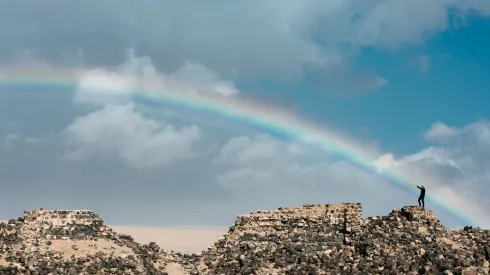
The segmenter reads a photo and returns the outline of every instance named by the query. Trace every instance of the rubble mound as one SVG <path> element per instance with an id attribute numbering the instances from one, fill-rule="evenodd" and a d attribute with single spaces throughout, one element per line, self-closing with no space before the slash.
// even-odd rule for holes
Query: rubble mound
<path id="1" fill-rule="evenodd" d="M 166 263 L 165 253 L 154 242 L 144 246 L 134 242 L 131 236 L 114 232 L 104 224 L 101 218 L 88 210 L 41 210 L 35 211 L 25 211 L 23 217 L 9 220 L 8 223 L 0 223 L 0 274 L 156 274 L 166 274 L 163 270 Z"/>
<path id="2" fill-rule="evenodd" d="M 468 226 L 458 230 L 450 230 L 442 225 L 432 211 L 421 207 L 409 206 L 394 210 L 386 216 L 363 218 L 361 203 L 306 205 L 300 207 L 280 208 L 276 210 L 256 211 L 239 217 L 226 234 L 211 247 L 199 255 L 193 255 L 166 252 L 153 243 L 142 245 L 136 242 L 128 235 L 118 234 L 105 225 L 100 217 L 87 210 L 42 210 L 25 212 L 23 217 L 0 224 L 0 274 L 193 274 L 345 274 L 489 274 L 490 248 L 490 231 Z"/>
<path id="3" fill-rule="evenodd" d="M 409 206 L 393 211 L 388 216 L 361 218 L 362 206 L 358 203 L 343 203 L 345 204 L 307 205 L 295 208 L 281 208 L 277 210 L 252 212 L 248 215 L 240 216 L 224 238 L 215 243 L 215 247 L 201 254 L 209 274 L 488 274 L 490 257 L 490 231 L 467 227 L 462 230 L 450 230 L 441 225 L 432 211 L 421 207 Z"/>

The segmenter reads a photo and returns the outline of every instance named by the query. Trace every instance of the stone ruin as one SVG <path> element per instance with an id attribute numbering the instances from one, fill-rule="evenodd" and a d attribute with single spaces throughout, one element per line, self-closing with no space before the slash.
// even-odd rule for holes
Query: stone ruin
<path id="1" fill-rule="evenodd" d="M 215 243 L 215 246 L 202 254 L 203 261 L 208 270 L 202 274 L 432 274 L 489 274 L 490 266 L 490 234 L 488 230 L 466 228 L 458 231 L 449 230 L 442 225 L 431 210 L 415 206 L 408 206 L 394 210 L 386 216 L 371 217 L 363 218 L 361 203 L 343 203 L 339 204 L 306 205 L 299 207 L 254 212 L 239 217 L 224 238 Z"/>
<path id="2" fill-rule="evenodd" d="M 312 251 L 332 251 L 337 247 L 349 244 L 354 237 L 359 233 L 363 222 L 362 216 L 362 207 L 360 203 L 343 203 L 341 204 L 310 204 L 299 207 L 282 207 L 275 210 L 257 211 L 238 217 L 234 225 L 230 227 L 229 232 L 210 249 L 203 254 L 204 262 L 212 274 L 235 274 L 239 273 L 246 274 L 268 274 L 281 272 L 294 272 L 288 267 L 299 259 L 288 257 L 291 251 L 312 249 Z"/>
<path id="3" fill-rule="evenodd" d="M 102 218 L 89 210 L 50 210 L 40 209 L 42 210 L 24 211 L 23 224 L 24 222 L 23 230 L 30 230 L 34 234 L 26 234 L 37 238 L 41 237 L 56 238 L 61 235 L 63 239 L 86 239 L 90 237 L 101 237 L 105 231 L 111 232 L 112 230 L 104 224 Z"/>
<path id="4" fill-rule="evenodd" d="M 326 232 L 341 232 L 346 234 L 354 234 L 359 231 L 362 220 L 362 208 L 361 203 L 344 203 L 340 204 L 308 204 L 301 207 L 281 207 L 276 210 L 254 211 L 249 214 L 238 216 L 234 226 L 231 227 L 229 232 L 226 237 L 231 240 L 239 234 L 254 233 L 262 235 L 287 233 L 291 228 L 295 228 L 296 232 L 299 230 L 312 230 Z"/>
<path id="5" fill-rule="evenodd" d="M 48 210 L 26 211 L 23 217 L 0 224 L 0 274 L 193 274 L 255 274 L 259 275 L 274 274 L 460 274 L 470 275 L 490 273 L 490 231 L 478 228 L 466 227 L 460 230 L 449 230 L 442 225 L 431 210 L 415 206 L 409 206 L 393 210 L 387 216 L 363 217 L 361 203 L 343 203 L 339 204 L 313 204 L 296 207 L 279 208 L 275 210 L 257 211 L 238 217 L 235 223 L 223 237 L 207 250 L 198 255 L 194 254 L 169 253 L 161 249 L 154 243 L 142 245 L 134 242 L 130 236 L 114 232 L 102 222 L 101 217 L 87 210 Z M 169 264 L 178 265 L 180 273 L 167 272 Z"/>
<path id="6" fill-rule="evenodd" d="M 47 222 L 55 226 L 64 226 L 68 224 L 89 225 L 93 223 L 103 222 L 102 221 L 101 217 L 95 214 L 89 210 L 51 210 L 42 209 L 38 210 L 24 211 L 24 216 L 23 218 L 26 223 L 40 223 Z"/>
<path id="7" fill-rule="evenodd" d="M 9 220 L 7 224 L 0 222 L 0 274 L 156 274 L 166 274 L 163 270 L 167 262 L 168 255 L 155 244 L 141 245 L 133 241 L 131 236 L 114 232 L 104 224 L 101 217 L 88 210 L 42 210 L 25 211 L 23 217 Z"/>

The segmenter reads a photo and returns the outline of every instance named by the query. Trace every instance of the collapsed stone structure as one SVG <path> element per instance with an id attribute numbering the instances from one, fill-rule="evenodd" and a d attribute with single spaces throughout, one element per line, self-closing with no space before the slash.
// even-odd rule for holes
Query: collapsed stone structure
<path id="1" fill-rule="evenodd" d="M 362 208 L 360 203 L 344 203 L 342 204 L 317 204 L 305 205 L 302 207 L 296 207 L 280 208 L 276 210 L 256 211 L 246 215 L 239 216 L 226 237 L 231 240 L 236 236 L 240 234 L 253 232 L 262 235 L 287 233 L 291 228 L 295 228 L 296 232 L 299 231 L 310 230 L 327 232 L 328 231 L 336 231 L 345 233 L 347 235 L 353 234 L 360 230 Z"/>
<path id="2" fill-rule="evenodd" d="M 166 274 L 162 270 L 166 263 L 166 255 L 154 242 L 147 245 L 141 245 L 133 241 L 131 236 L 114 232 L 104 224 L 101 217 L 88 210 L 41 210 L 25 211 L 23 217 L 9 220 L 8 223 L 0 223 L 0 274 L 124 274 Z"/>
<path id="3" fill-rule="evenodd" d="M 408 206 L 394 210 L 386 216 L 363 218 L 361 203 L 336 204 L 306 205 L 300 207 L 280 208 L 276 210 L 257 211 L 238 217 L 235 223 L 223 237 L 207 250 L 198 255 L 171 253 L 161 249 L 154 243 L 142 245 L 134 242 L 130 236 L 114 232 L 104 224 L 101 218 L 88 210 L 54 211 L 42 210 L 25 212 L 23 217 L 0 224 L 0 274 L 174 274 L 165 269 L 170 263 L 180 266 L 179 274 L 399 274 L 489 274 L 490 264 L 490 231 L 477 228 L 466 227 L 460 230 L 450 230 L 441 225 L 432 211 L 414 206 Z"/>
<path id="4" fill-rule="evenodd" d="M 360 203 L 342 203 L 344 204 L 309 205 L 293 208 L 281 208 L 274 210 L 253 212 L 248 215 L 240 216 L 224 238 L 216 243 L 214 248 L 201 254 L 209 274 L 488 274 L 490 257 L 490 232 L 486 230 L 465 228 L 466 230 L 452 231 L 442 226 L 432 211 L 423 208 L 411 206 L 392 211 L 388 216 L 361 218 L 362 208 Z"/>

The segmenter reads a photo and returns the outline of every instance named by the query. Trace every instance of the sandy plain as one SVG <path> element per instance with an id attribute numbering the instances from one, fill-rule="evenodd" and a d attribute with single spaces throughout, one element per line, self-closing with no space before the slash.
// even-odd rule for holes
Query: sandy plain
<path id="1" fill-rule="evenodd" d="M 211 246 L 225 234 L 226 230 L 197 229 L 179 228 L 140 227 L 132 226 L 110 226 L 115 232 L 127 234 L 131 235 L 135 241 L 144 244 L 146 244 L 152 241 L 159 245 L 163 249 L 170 251 L 175 251 L 183 253 L 188 253 L 190 254 L 195 253 L 197 254 Z"/>

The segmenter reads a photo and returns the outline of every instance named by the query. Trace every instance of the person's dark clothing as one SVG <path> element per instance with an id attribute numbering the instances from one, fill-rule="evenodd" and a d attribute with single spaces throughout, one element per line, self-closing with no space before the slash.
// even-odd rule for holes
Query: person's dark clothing
<path id="1" fill-rule="evenodd" d="M 418 199 L 419 207 L 421 207 L 419 206 L 425 207 L 425 201 L 424 203 L 425 193 L 425 189 L 426 188 L 417 186 L 421 191 L 420 195 Z"/>

